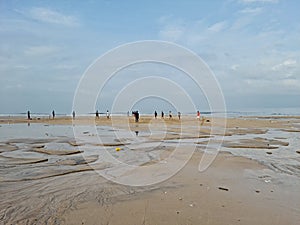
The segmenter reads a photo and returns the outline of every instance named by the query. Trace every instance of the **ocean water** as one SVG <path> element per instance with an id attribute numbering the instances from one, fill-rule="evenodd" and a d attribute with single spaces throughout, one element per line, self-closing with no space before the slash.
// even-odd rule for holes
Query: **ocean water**
<path id="1" fill-rule="evenodd" d="M 260 108 L 238 109 L 229 109 L 225 112 L 213 112 L 208 109 L 200 109 L 201 115 L 210 116 L 216 116 L 225 117 L 223 116 L 231 117 L 252 116 L 250 117 L 267 116 L 295 116 L 300 115 L 300 107 L 292 107 L 288 108 Z M 23 112 L 19 113 L 0 113 L 0 117 L 22 117 L 27 118 L 27 112 Z M 32 112 L 31 115 L 32 117 L 47 118 L 52 116 L 51 113 L 40 113 Z M 110 116 L 127 116 L 127 112 L 110 112 Z M 154 108 L 153 112 L 144 112 L 143 110 L 139 110 L 141 116 L 145 115 L 146 116 L 153 116 L 155 110 Z M 182 116 L 196 116 L 196 112 L 191 112 L 181 111 Z M 71 112 L 67 113 L 57 113 L 56 116 L 57 117 L 73 116 Z M 100 116 L 106 116 L 106 111 L 99 111 Z M 79 115 L 82 116 L 91 116 L 95 113 L 87 113 Z M 156 110 L 158 113 L 158 117 L 160 117 L 161 110 Z M 172 112 L 175 117 L 177 116 L 177 112 Z M 168 111 L 165 111 L 165 116 L 168 116 Z M 131 117 L 131 112 L 130 115 Z"/>

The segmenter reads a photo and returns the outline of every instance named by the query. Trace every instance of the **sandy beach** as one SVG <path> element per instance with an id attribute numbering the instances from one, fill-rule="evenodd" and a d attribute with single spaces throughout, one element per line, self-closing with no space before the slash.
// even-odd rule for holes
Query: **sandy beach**
<path id="1" fill-rule="evenodd" d="M 139 123 L 135 123 L 133 117 L 113 117 L 109 119 L 102 117 L 96 120 L 92 117 L 78 117 L 73 122 L 71 117 L 62 117 L 54 119 L 44 118 L 28 120 L 20 117 L 0 117 L 0 224 L 131 224 L 208 224 L 212 225 L 225 224 L 298 224 L 300 220 L 300 197 L 299 193 L 300 183 L 300 117 L 296 116 L 217 118 L 207 117 L 199 121 L 191 116 L 183 116 L 182 120 L 154 119 L 149 116 L 142 116 Z M 119 184 L 102 175 L 119 174 L 117 169 L 113 169 L 112 163 L 106 161 L 102 152 L 106 151 L 121 162 L 138 166 L 134 169 L 123 173 L 121 178 L 125 181 L 131 180 L 134 174 L 139 174 L 138 179 L 152 174 L 153 179 L 168 172 L 164 171 L 157 172 L 151 165 L 167 164 L 175 148 L 180 152 L 173 157 L 180 159 L 188 149 L 193 148 L 192 156 L 183 168 L 167 179 L 150 185 L 131 186 Z M 199 163 L 207 151 L 213 153 L 217 151 L 213 148 L 218 148 L 216 157 L 205 171 L 198 171 Z M 74 137 L 74 126 L 82 127 L 82 131 L 79 136 Z M 139 172 L 141 167 L 148 167 L 147 173 Z M 96 136 L 101 138 L 100 142 L 95 141 Z"/>

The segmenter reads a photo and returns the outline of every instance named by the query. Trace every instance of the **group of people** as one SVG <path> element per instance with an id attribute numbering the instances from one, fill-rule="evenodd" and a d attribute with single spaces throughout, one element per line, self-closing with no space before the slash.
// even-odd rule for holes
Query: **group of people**
<path id="1" fill-rule="evenodd" d="M 28 120 L 32 120 L 31 115 L 31 113 L 28 109 L 27 114 L 27 118 Z M 52 118 L 54 119 L 56 115 L 54 109 L 52 112 Z M 75 117 L 75 113 L 73 110 L 73 117 Z M 49 117 L 50 119 L 50 114 Z"/>
<path id="2" fill-rule="evenodd" d="M 172 112 L 170 110 L 168 115 L 169 117 L 169 119 L 171 119 L 173 118 Z M 155 120 L 156 119 L 157 119 L 158 114 L 156 110 L 154 113 Z M 179 121 L 181 118 L 181 112 L 177 112 L 179 113 L 177 114 L 178 116 Z M 164 113 L 165 112 L 161 111 L 161 118 L 164 119 Z"/>
<path id="3" fill-rule="evenodd" d="M 135 120 L 135 122 L 139 122 L 139 112 L 137 111 L 132 111 L 132 115 L 134 116 Z M 27 119 L 30 120 L 32 119 L 30 111 L 27 111 Z M 97 118 L 101 117 L 99 116 L 100 114 L 98 110 L 96 110 L 95 114 L 96 118 Z M 110 118 L 110 114 L 108 109 L 106 112 L 106 116 L 108 120 Z M 173 118 L 172 112 L 170 110 L 168 116 L 170 120 L 171 119 Z M 179 121 L 181 118 L 181 112 L 178 112 L 177 114 Z M 54 109 L 52 112 L 52 118 L 54 119 L 56 114 L 55 113 Z M 157 119 L 158 114 L 156 110 L 154 113 L 155 120 L 156 119 Z M 164 119 L 165 115 L 163 111 L 161 111 L 161 118 Z M 200 119 L 200 111 L 197 111 L 197 119 Z M 75 112 L 73 109 L 72 116 L 74 120 L 75 118 Z M 127 116 L 129 116 L 129 112 L 127 112 Z"/>
<path id="4" fill-rule="evenodd" d="M 106 116 L 108 120 L 110 118 L 110 114 L 108 109 L 106 112 Z M 96 116 L 96 118 L 99 118 L 99 112 L 97 109 L 95 114 Z"/>

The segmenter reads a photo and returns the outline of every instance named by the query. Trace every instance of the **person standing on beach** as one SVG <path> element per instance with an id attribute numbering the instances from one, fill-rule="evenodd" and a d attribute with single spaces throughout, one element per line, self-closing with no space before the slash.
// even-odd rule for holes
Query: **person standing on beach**
<path id="1" fill-rule="evenodd" d="M 169 111 L 169 119 L 172 119 L 172 113 L 173 112 Z"/>
<path id="2" fill-rule="evenodd" d="M 200 119 L 200 111 L 197 111 L 197 119 Z"/>
<path id="3" fill-rule="evenodd" d="M 157 119 L 157 111 L 154 112 L 155 119 Z"/>
<path id="4" fill-rule="evenodd" d="M 179 121 L 181 117 L 181 113 L 179 112 L 178 112 L 178 117 Z"/>
<path id="5" fill-rule="evenodd" d="M 164 117 L 164 112 L 162 110 L 161 115 L 162 120 Z"/>
<path id="6" fill-rule="evenodd" d="M 99 113 L 97 109 L 96 112 L 96 118 L 99 118 Z"/>
<path id="7" fill-rule="evenodd" d="M 135 118 L 135 122 L 139 122 L 139 112 L 137 111 L 133 111 L 132 114 L 133 114 Z"/>
<path id="8" fill-rule="evenodd" d="M 54 120 L 55 116 L 55 111 L 53 109 L 52 113 L 52 117 Z"/>
<path id="9" fill-rule="evenodd" d="M 30 113 L 30 111 L 27 111 L 27 119 L 30 120 L 31 120 Z"/>
<path id="10" fill-rule="evenodd" d="M 75 119 L 75 111 L 72 112 L 73 119 Z"/>
<path id="11" fill-rule="evenodd" d="M 110 115 L 108 109 L 106 113 L 107 119 L 109 119 Z"/>

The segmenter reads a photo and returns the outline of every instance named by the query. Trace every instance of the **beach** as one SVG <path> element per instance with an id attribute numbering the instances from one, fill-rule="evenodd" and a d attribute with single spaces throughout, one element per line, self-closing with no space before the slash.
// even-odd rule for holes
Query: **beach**
<path id="1" fill-rule="evenodd" d="M 0 169 L 0 225 L 300 225 L 300 36 L 300 1 L 275 0 L 125 1 L 48 1 L 0 0 Z"/>
<path id="2" fill-rule="evenodd" d="M 71 117 L 45 118 L 34 118 L 30 120 L 20 117 L 0 117 L 0 224 L 152 224 L 268 224 L 298 224 L 300 220 L 300 116 L 260 116 L 226 118 L 218 117 L 205 117 L 200 120 L 193 116 L 182 115 L 182 119 L 155 119 L 151 116 L 142 116 L 137 124 L 133 118 L 125 116 L 113 116 L 109 119 L 103 116 L 98 119 L 91 117 L 77 117 L 73 121 Z M 136 166 L 130 169 L 114 164 L 114 160 L 108 160 L 107 155 L 127 165 Z M 199 164 L 206 157 L 207 167 L 201 171 Z M 174 165 L 166 167 L 173 158 L 174 162 L 183 163 L 182 167 Z"/>

